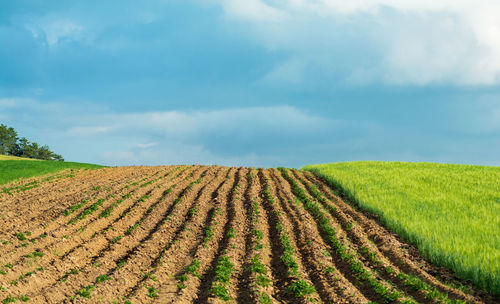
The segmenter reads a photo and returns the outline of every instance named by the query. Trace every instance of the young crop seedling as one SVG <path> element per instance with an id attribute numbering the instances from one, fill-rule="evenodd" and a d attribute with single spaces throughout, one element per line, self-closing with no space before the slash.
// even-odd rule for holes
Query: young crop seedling
<path id="1" fill-rule="evenodd" d="M 198 270 L 200 268 L 201 264 L 200 260 L 194 259 L 190 265 L 186 268 L 186 273 L 190 273 L 192 275 L 196 277 L 199 277 Z"/>
<path id="2" fill-rule="evenodd" d="M 228 231 L 226 236 L 228 239 L 235 238 L 236 236 L 235 230 L 232 228 L 231 227 Z"/>
<path id="3" fill-rule="evenodd" d="M 95 289 L 95 285 L 89 285 L 84 287 L 78 291 L 77 290 L 77 295 L 78 295 L 85 298 L 90 298 L 91 296 L 91 291 Z"/>
<path id="4" fill-rule="evenodd" d="M 158 298 L 158 294 L 156 288 L 152 287 L 145 286 L 148 291 L 148 292 L 147 296 L 151 298 Z"/>
<path id="5" fill-rule="evenodd" d="M 71 206 L 66 210 L 63 212 L 64 216 L 68 216 L 76 211 L 85 205 L 90 201 L 85 199 L 78 203 Z"/>
<path id="6" fill-rule="evenodd" d="M 335 229 L 330 224 L 319 204 L 318 204 L 309 198 L 304 190 L 298 185 L 296 181 L 289 176 L 287 170 L 283 168 L 279 168 L 282 175 L 289 183 L 292 187 L 292 191 L 298 200 L 302 203 L 305 208 L 313 217 L 317 221 L 318 225 L 328 237 L 327 240 L 331 247 L 332 247 L 342 260 L 348 263 L 353 274 L 358 280 L 366 282 L 384 301 L 390 302 L 394 301 L 402 296 L 401 292 L 391 290 L 375 279 L 375 276 L 370 269 L 365 269 L 360 261 L 356 258 L 355 254 L 349 252 L 337 238 Z"/>
<path id="7" fill-rule="evenodd" d="M 105 199 L 99 199 L 93 204 L 82 211 L 79 215 L 67 222 L 68 225 L 76 223 L 77 221 L 85 219 L 87 215 L 89 215 L 93 213 L 98 210 L 99 207 L 104 203 Z"/>
<path id="8" fill-rule="evenodd" d="M 12 296 L 13 295 L 9 295 L 1 302 L 4 304 L 10 303 L 14 303 L 17 302 L 17 299 Z"/>
<path id="9" fill-rule="evenodd" d="M 107 275 L 101 275 L 97 277 L 95 281 L 96 281 L 96 284 L 98 284 L 108 280 L 109 280 L 113 279 L 109 276 Z"/>
<path id="10" fill-rule="evenodd" d="M 212 239 L 213 235 L 213 227 L 209 226 L 205 227 L 204 231 L 203 246 L 206 247 L 208 242 Z"/>
<path id="11" fill-rule="evenodd" d="M 292 293 L 298 298 L 315 293 L 316 291 L 314 287 L 314 286 L 303 280 L 297 280 L 288 287 L 287 290 L 288 291 Z"/>
<path id="12" fill-rule="evenodd" d="M 227 287 L 230 283 L 231 276 L 234 270 L 234 264 L 231 262 L 229 257 L 225 256 L 221 256 L 217 261 L 217 265 L 215 271 L 215 278 L 211 288 L 210 292 L 221 299 L 225 301 L 230 300 L 231 298 L 227 289 Z"/>

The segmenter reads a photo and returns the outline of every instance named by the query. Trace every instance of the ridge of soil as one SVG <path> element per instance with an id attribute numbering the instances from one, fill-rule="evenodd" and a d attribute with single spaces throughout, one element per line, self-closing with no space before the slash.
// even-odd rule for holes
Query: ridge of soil
<path id="1" fill-rule="evenodd" d="M 310 173 L 291 169 L 263 169 L 192 165 L 188 166 L 129 167 L 66 171 L 4 185 L 0 198 L 0 299 L 5 304 L 13 299 L 30 303 L 263 303 L 389 303 L 456 303 L 500 303 L 498 298 L 476 289 L 468 282 L 463 282 L 450 271 L 427 263 L 417 250 L 380 224 L 375 217 L 345 202 L 332 191 L 324 180 Z M 285 256 L 293 261 L 297 271 L 291 273 Z"/>

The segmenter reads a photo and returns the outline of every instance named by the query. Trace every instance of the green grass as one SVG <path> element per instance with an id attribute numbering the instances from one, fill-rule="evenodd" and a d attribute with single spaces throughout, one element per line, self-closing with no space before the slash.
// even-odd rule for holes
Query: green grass
<path id="1" fill-rule="evenodd" d="M 102 166 L 90 164 L 71 162 L 45 161 L 21 160 L 15 159 L 17 160 L 0 160 L 0 185 L 8 183 L 18 179 L 44 175 L 66 169 L 90 169 L 101 168 Z"/>
<path id="2" fill-rule="evenodd" d="M 30 158 L 19 157 L 7 155 L 0 155 L 0 161 L 7 160 L 24 160 L 39 161 L 38 159 L 34 159 Z"/>
<path id="3" fill-rule="evenodd" d="M 500 167 L 422 163 L 382 162 L 350 162 L 307 166 L 302 169 L 316 173 L 324 178 L 335 188 L 341 191 L 350 201 L 379 216 L 382 222 L 391 229 L 416 245 L 425 257 L 435 264 L 450 268 L 465 279 L 470 279 L 479 287 L 496 294 L 500 293 Z"/>

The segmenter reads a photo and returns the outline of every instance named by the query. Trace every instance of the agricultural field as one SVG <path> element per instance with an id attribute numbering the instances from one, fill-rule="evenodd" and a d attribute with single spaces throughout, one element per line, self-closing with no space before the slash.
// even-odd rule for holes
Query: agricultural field
<path id="1" fill-rule="evenodd" d="M 35 159 L 21 157 L 6 155 L 0 155 L 0 161 L 5 160 L 33 160 L 37 161 L 39 160 Z"/>
<path id="2" fill-rule="evenodd" d="M 3 185 L 10 191 L 0 193 L 0 300 L 4 303 L 23 302 L 36 303 L 343 303 L 495 303 L 497 299 L 468 285 L 458 286 L 459 282 L 451 272 L 428 264 L 414 247 L 403 242 L 369 216 L 356 210 L 337 196 L 323 180 L 308 172 L 291 169 L 260 169 L 195 165 L 191 166 L 135 167 L 106 168 L 57 173 L 55 178 L 39 177 L 37 188 L 25 187 L 32 179 Z"/>
<path id="3" fill-rule="evenodd" d="M 464 278 L 471 280 L 480 288 L 500 295 L 500 167 L 423 163 L 381 162 L 350 162 L 308 166 L 304 168 L 324 178 L 350 201 L 378 216 L 387 227 L 417 246 L 421 253 L 434 264 L 445 266 Z"/>
<path id="4" fill-rule="evenodd" d="M 43 175 L 51 173 L 53 174 L 66 169 L 90 169 L 101 168 L 102 166 L 90 164 L 73 162 L 45 161 L 4 155 L 0 155 L 0 185 L 22 178 L 26 178 Z"/>

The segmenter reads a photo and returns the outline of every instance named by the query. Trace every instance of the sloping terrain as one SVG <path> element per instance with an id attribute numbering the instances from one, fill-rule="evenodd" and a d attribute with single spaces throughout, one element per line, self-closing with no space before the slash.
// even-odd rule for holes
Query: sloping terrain
<path id="1" fill-rule="evenodd" d="M 53 174 L 62 170 L 81 169 L 89 169 L 102 168 L 102 166 L 91 164 L 73 162 L 51 161 L 47 161 L 25 158 L 10 156 L 0 155 L 0 185 L 15 181 L 16 179 L 27 178 L 49 174 Z"/>
<path id="2" fill-rule="evenodd" d="M 440 265 L 452 270 L 464 279 L 468 279 L 483 290 L 500 295 L 500 167 L 448 164 L 368 161 L 311 165 L 304 168 L 323 178 L 347 200 L 378 216 L 384 225 L 417 246 L 420 252 L 433 264 Z"/>
<path id="3" fill-rule="evenodd" d="M 59 174 L 52 178 L 40 178 L 34 188 L 25 185 L 34 180 L 6 185 L 11 190 L 0 195 L 0 301 L 38 303 L 215 303 L 226 301 L 244 303 L 391 303 L 454 303 L 459 302 L 492 303 L 496 300 L 485 294 L 469 289 L 470 294 L 440 282 L 454 279 L 452 274 L 427 264 L 414 248 L 402 242 L 370 217 L 357 211 L 334 195 L 325 182 L 307 172 L 285 169 L 262 169 L 207 166 L 164 166 L 107 168 Z"/>

